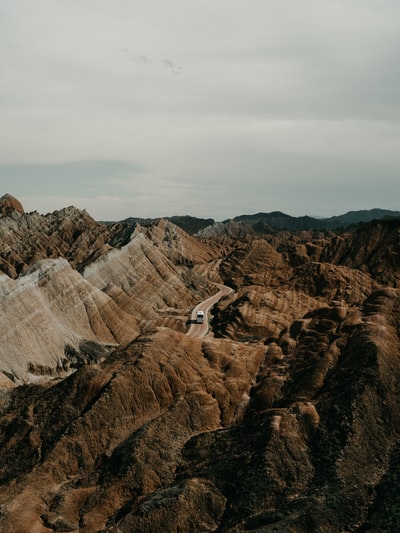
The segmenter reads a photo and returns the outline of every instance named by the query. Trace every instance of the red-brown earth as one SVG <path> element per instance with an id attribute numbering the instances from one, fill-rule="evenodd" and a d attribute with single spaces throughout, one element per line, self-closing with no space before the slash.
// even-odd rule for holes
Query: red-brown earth
<path id="1" fill-rule="evenodd" d="M 0 530 L 5 533 L 116 532 L 384 532 L 397 531 L 400 520 L 400 338 L 400 295 L 399 220 L 375 221 L 348 232 L 283 232 L 261 236 L 237 227 L 240 238 L 224 234 L 210 238 L 190 236 L 170 222 L 159 220 L 146 227 L 96 223 L 86 212 L 68 208 L 46 215 L 7 210 L 0 219 L 0 311 Z M 186 337 L 190 312 L 194 305 L 216 291 L 215 282 L 229 284 L 235 291 L 215 305 L 208 335 L 201 339 Z"/>

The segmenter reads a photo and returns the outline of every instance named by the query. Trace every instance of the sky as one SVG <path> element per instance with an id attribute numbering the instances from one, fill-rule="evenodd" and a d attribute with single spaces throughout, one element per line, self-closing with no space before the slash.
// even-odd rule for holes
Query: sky
<path id="1" fill-rule="evenodd" d="M 26 211 L 45 213 L 71 205 L 87 210 L 96 220 L 121 220 L 127 217 L 151 217 L 185 215 L 223 220 L 242 214 L 282 210 L 289 215 L 333 216 L 352 210 L 379 208 L 400 210 L 400 62 L 400 1 L 388 0 L 112 0 L 0 0 L 0 195 L 10 193 L 21 201 Z"/>

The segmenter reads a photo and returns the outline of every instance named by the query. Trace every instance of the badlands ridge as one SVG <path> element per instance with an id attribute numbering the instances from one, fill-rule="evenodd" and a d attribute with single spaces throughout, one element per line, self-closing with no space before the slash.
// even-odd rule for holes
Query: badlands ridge
<path id="1" fill-rule="evenodd" d="M 239 221 L 192 235 L 164 218 L 144 224 L 96 222 L 84 211 L 71 207 L 48 214 L 25 213 L 19 201 L 7 194 L 0 201 L 0 531 L 7 533 L 94 532 L 365 532 L 397 531 L 400 515 L 400 219 L 381 219 L 343 230 L 255 231 Z M 234 289 L 213 307 L 208 334 L 202 338 L 187 337 L 191 309 L 217 291 L 217 283 Z"/>

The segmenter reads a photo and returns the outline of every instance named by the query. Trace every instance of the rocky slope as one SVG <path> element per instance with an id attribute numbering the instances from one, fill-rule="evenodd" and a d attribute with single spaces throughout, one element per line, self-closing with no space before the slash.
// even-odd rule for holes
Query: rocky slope
<path id="1" fill-rule="evenodd" d="M 140 333 L 135 319 L 118 306 L 109 296 L 89 283 L 63 259 L 41 260 L 33 266 L 18 280 L 11 279 L 4 275 L 0 276 L 0 304 L 2 319 L 2 325 L 0 335 L 0 367 L 2 372 L 18 382 L 44 375 L 63 375 L 92 355 L 87 349 L 91 344 L 94 351 L 104 356 L 111 348 L 135 338 Z"/>
<path id="2" fill-rule="evenodd" d="M 60 233 L 50 220 L 67 218 L 71 228 L 88 215 L 69 210 L 49 216 L 18 214 L 0 221 L 7 242 L 18 243 L 36 226 L 53 243 L 38 261 L 18 250 L 23 273 L 18 274 L 3 245 L 4 270 L 10 270 L 0 278 L 3 323 L 0 362 L 8 365 L 7 375 L 0 376 L 0 530 L 6 533 L 95 532 L 292 532 L 297 533 L 396 532 L 399 524 L 400 380 L 400 349 L 399 222 L 395 220 L 376 221 L 349 233 L 305 232 L 256 235 L 251 231 L 237 240 L 229 236 L 216 242 L 192 237 L 166 220 L 145 227 L 99 225 L 89 220 L 88 248 L 74 252 L 73 232 Z M 210 333 L 201 340 L 185 336 L 185 313 L 213 290 L 211 280 L 223 281 L 235 289 L 214 308 Z M 36 383 L 39 365 L 45 362 L 41 371 L 55 374 Z"/>
<path id="3" fill-rule="evenodd" d="M 204 431 L 212 431 L 241 420 L 250 385 L 262 358 L 263 348 L 258 346 L 238 346 L 233 350 L 228 341 L 191 339 L 169 329 L 162 329 L 150 337 L 142 337 L 116 352 L 100 365 L 95 364 L 82 368 L 62 382 L 51 387 L 39 386 L 20 387 L 8 399 L 2 418 L 0 473 L 2 484 L 0 503 L 3 507 L 2 531 L 91 531 L 110 530 L 141 501 L 144 509 L 153 507 L 142 499 L 144 495 L 164 499 L 155 492 L 165 490 L 175 479 L 176 464 L 183 446 L 190 437 Z M 182 518 L 183 523 L 198 523 L 217 524 L 211 509 L 210 516 L 199 516 L 194 504 L 191 517 Z M 207 484 L 194 485 L 193 497 L 201 499 L 207 493 Z M 135 531 L 135 526 L 128 525 L 125 531 Z M 180 489 L 171 489 L 172 494 L 179 495 Z M 155 530 L 147 523 L 146 530 Z"/>
<path id="4" fill-rule="evenodd" d="M 125 227 L 119 224 L 110 227 L 96 222 L 85 212 L 71 207 L 45 216 L 13 210 L 13 215 L 0 217 L 0 267 L 4 273 L 0 277 L 0 312 L 3 317 L 0 333 L 0 372 L 18 383 L 43 375 L 63 375 L 90 357 L 105 356 L 111 348 L 134 339 L 142 331 L 163 325 L 185 332 L 190 309 L 200 300 L 215 290 L 214 286 L 192 268 L 195 262 L 212 260 L 216 252 L 169 223 L 160 220 L 152 229 Z M 10 195 L 5 199 L 10 206 Z M 89 345 L 93 347 L 87 354 Z"/>

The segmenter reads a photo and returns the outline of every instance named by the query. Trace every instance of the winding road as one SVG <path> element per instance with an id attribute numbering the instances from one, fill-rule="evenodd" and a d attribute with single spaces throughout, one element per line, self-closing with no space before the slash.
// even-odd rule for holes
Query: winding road
<path id="1" fill-rule="evenodd" d="M 211 308 L 224 296 L 234 292 L 232 288 L 221 284 L 217 284 L 219 291 L 214 295 L 205 300 L 197 305 L 193 310 L 191 316 L 191 323 L 186 335 L 193 338 L 199 338 L 204 337 L 207 333 L 209 329 L 208 318 L 208 313 Z M 196 313 L 201 310 L 204 311 L 204 323 L 196 323 Z"/>

